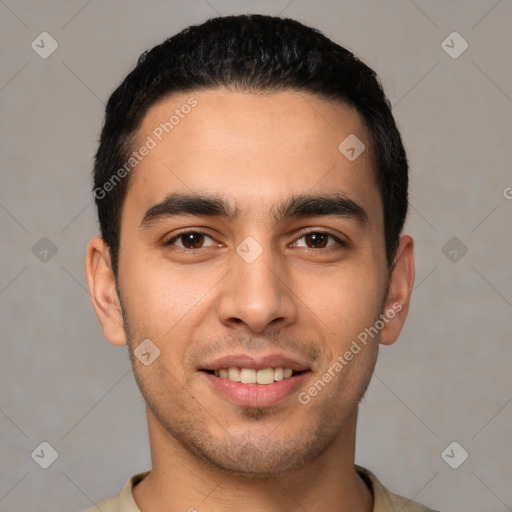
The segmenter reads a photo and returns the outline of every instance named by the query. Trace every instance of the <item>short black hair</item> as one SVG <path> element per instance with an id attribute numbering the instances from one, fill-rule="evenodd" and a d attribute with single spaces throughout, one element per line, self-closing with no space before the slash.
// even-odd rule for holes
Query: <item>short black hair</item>
<path id="1" fill-rule="evenodd" d="M 213 17 L 201 24 L 190 26 L 141 55 L 135 67 L 109 98 L 94 167 L 94 192 L 102 238 L 109 247 L 114 273 L 117 278 L 122 206 L 130 176 L 126 165 L 138 127 L 150 107 L 170 94 L 220 88 L 257 93 L 291 90 L 313 93 L 355 108 L 360 114 L 369 133 L 376 181 L 382 198 L 387 262 L 389 269 L 393 263 L 408 207 L 408 165 L 404 148 L 391 111 L 391 105 L 375 72 L 348 50 L 330 40 L 318 30 L 291 19 L 258 14 Z"/>

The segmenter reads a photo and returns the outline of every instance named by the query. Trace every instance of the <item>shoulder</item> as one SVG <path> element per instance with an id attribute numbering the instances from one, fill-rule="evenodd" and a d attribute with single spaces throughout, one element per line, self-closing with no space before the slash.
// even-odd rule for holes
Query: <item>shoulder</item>
<path id="1" fill-rule="evenodd" d="M 371 471 L 363 467 L 356 465 L 356 470 L 361 476 L 372 488 L 374 496 L 374 512 L 393 512 L 397 511 L 406 512 L 438 512 L 417 502 L 399 495 L 392 492 L 383 485 Z"/>
<path id="2" fill-rule="evenodd" d="M 86 512 L 140 512 L 140 510 L 137 506 L 133 497 L 133 487 L 149 474 L 149 470 L 144 472 L 137 474 L 129 478 L 118 496 L 104 501 L 87 510 Z"/>

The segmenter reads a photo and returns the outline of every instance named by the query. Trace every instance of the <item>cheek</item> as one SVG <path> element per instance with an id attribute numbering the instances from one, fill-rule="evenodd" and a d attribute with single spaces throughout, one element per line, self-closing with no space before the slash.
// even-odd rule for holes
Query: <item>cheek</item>
<path id="1" fill-rule="evenodd" d="M 194 265 L 176 266 L 161 256 L 150 257 L 142 253 L 138 254 L 133 251 L 120 269 L 120 281 L 122 298 L 129 318 L 132 334 L 136 333 L 138 337 L 147 337 L 163 345 L 177 338 L 177 333 L 184 333 L 188 328 L 189 336 L 194 328 L 194 320 L 197 324 L 197 315 L 204 310 L 203 302 L 208 299 L 208 292 L 213 288 L 219 277 L 216 272 L 198 271 Z"/>
<path id="2" fill-rule="evenodd" d="M 342 268 L 317 277 L 315 286 L 304 286 L 301 294 L 306 304 L 322 322 L 326 335 L 330 338 L 338 341 L 341 349 L 362 331 L 374 323 L 380 312 L 385 292 L 381 277 L 378 273 L 376 268 L 368 265 L 362 266 L 347 264 Z"/>

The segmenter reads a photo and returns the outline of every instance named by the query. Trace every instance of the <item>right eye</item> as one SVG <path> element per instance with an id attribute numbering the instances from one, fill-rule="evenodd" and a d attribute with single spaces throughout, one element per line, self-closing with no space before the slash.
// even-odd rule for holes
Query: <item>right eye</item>
<path id="1" fill-rule="evenodd" d="M 209 239 L 213 241 L 213 238 L 205 233 L 197 231 L 187 231 L 179 234 L 168 240 L 164 245 L 169 246 L 174 245 L 181 248 L 191 250 L 214 246 L 219 244 L 213 243 L 204 247 L 205 239 Z"/>

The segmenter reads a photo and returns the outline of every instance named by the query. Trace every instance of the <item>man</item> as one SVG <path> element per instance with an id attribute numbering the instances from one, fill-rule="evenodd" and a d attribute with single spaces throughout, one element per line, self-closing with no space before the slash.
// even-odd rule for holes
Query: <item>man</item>
<path id="1" fill-rule="evenodd" d="M 102 234 L 88 245 L 86 271 L 93 305 L 109 343 L 128 346 L 136 380 L 145 399 L 153 468 L 130 479 L 119 496 L 90 510 L 133 512 L 216 511 L 425 511 L 430 509 L 389 492 L 371 472 L 354 464 L 355 439 L 358 405 L 368 386 L 380 344 L 391 345 L 398 337 L 406 317 L 414 278 L 413 240 L 401 234 L 407 210 L 408 169 L 405 152 L 386 99 L 374 71 L 317 31 L 292 20 L 259 15 L 219 17 L 186 29 L 140 57 L 138 64 L 109 99 L 94 171 L 94 191 Z"/>

